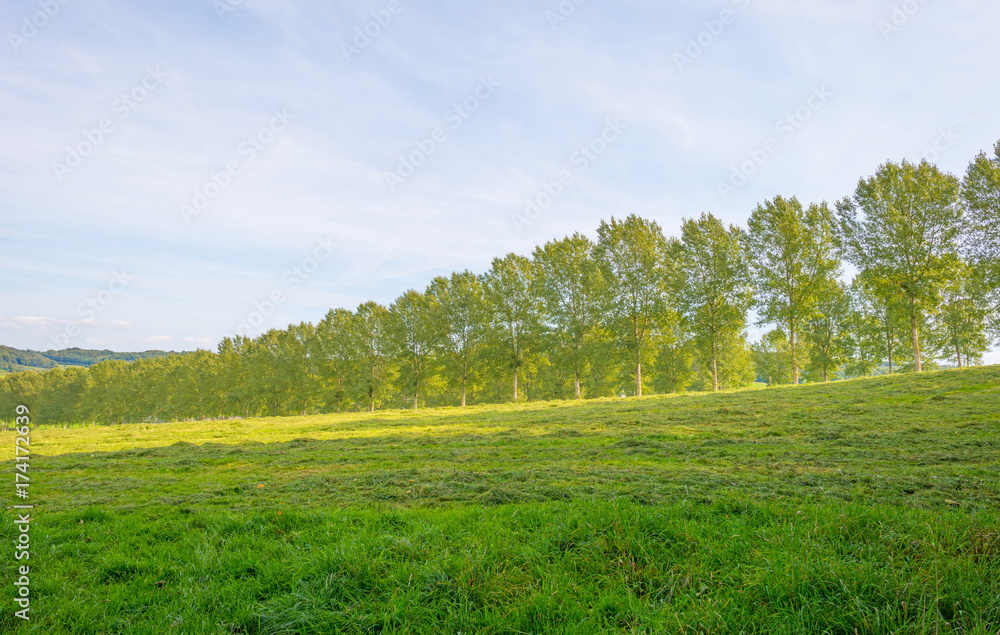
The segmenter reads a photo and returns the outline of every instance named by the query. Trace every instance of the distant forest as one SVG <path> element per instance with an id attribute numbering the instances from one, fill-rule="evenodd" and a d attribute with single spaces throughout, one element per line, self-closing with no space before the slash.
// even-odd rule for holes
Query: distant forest
<path id="1" fill-rule="evenodd" d="M 216 352 L 133 354 L 130 363 L 110 352 L 76 351 L 36 354 L 49 363 L 93 363 L 89 368 L 59 368 L 41 373 L 12 373 L 0 377 L 0 420 L 12 417 L 16 404 L 29 404 L 37 423 L 114 423 L 314 413 L 529 400 L 585 398 L 736 388 L 758 381 L 776 384 L 927 370 L 940 361 L 959 367 L 978 364 L 1000 335 L 1000 141 L 991 156 L 981 152 L 960 178 L 929 163 L 887 162 L 834 206 L 778 196 L 755 206 L 745 227 L 725 224 L 709 212 L 682 222 L 679 237 L 667 237 L 657 222 L 634 215 L 600 222 L 596 241 L 577 233 L 535 248 L 532 254 L 497 257 L 483 275 L 465 271 L 434 278 L 424 290 L 408 290 L 387 307 L 371 300 L 354 309 L 333 309 L 319 322 L 224 338 Z M 757 343 L 747 341 L 750 310 L 770 329 Z M 846 281 L 845 262 L 857 272 Z"/>
<path id="2" fill-rule="evenodd" d="M 0 345 L 0 371 L 13 372 L 24 370 L 43 369 L 51 369 L 61 365 L 84 366 L 88 367 L 106 360 L 114 360 L 133 361 L 141 359 L 164 357 L 175 353 L 156 350 L 120 353 L 107 350 L 89 350 L 77 348 L 42 352 L 30 350 L 22 350 Z"/>

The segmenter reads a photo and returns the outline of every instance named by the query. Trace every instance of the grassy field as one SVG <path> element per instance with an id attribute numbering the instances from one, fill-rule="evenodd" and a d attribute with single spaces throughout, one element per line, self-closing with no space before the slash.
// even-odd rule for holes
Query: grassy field
<path id="1" fill-rule="evenodd" d="M 734 634 L 999 633 L 1000 617 L 1000 366 L 730 393 L 245 420 L 40 430 L 32 432 L 32 499 L 39 505 L 31 531 L 33 619 L 27 625 L 14 617 L 13 585 L 4 584 L 0 631 L 51 633 L 306 634 L 351 633 L 675 633 Z M 14 574 L 13 553 L 2 562 L 5 580 Z M 1 433 L 2 445 L 13 455 L 13 433 Z M 7 521 L 2 538 L 15 540 L 15 528 Z M 8 485 L 3 506 L 15 503 Z"/>

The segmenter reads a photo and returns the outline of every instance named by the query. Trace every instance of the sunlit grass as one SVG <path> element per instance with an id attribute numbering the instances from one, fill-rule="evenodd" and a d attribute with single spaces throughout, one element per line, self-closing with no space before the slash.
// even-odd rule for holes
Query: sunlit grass
<path id="1" fill-rule="evenodd" d="M 35 616 L 26 633 L 639 633 L 1000 633 L 1000 367 L 740 392 L 296 417 L 35 430 L 32 493 L 40 503 L 33 529 Z M 0 630 L 14 624 L 8 600 L 0 612 Z M 15 537 L 8 522 L 3 538 Z M 0 442 L 13 446 L 9 431 Z"/>

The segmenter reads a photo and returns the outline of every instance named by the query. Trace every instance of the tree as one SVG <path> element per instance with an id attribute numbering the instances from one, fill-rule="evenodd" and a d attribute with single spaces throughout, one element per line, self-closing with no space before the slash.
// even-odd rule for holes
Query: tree
<path id="1" fill-rule="evenodd" d="M 743 332 L 746 325 L 746 314 L 752 300 L 752 288 L 748 281 L 748 267 L 744 250 L 742 230 L 735 226 L 725 227 L 722 222 L 711 214 L 704 214 L 697 220 L 684 220 L 682 224 L 682 236 L 677 246 L 678 254 L 675 260 L 678 274 L 674 294 L 678 308 L 699 346 L 707 353 L 712 375 L 712 390 L 719 390 L 719 358 L 723 344 L 738 340 L 733 336 Z"/>
<path id="2" fill-rule="evenodd" d="M 575 399 L 581 399 L 581 374 L 585 369 L 594 335 L 598 330 L 603 313 L 604 283 L 600 268 L 593 257 L 595 245 L 590 239 L 580 234 L 576 233 L 559 241 L 551 241 L 544 246 L 536 248 L 533 254 L 535 272 L 535 289 L 544 309 L 544 318 L 550 331 L 555 350 L 564 351 L 573 370 Z"/>
<path id="3" fill-rule="evenodd" d="M 316 348 L 314 342 L 317 338 L 316 329 L 311 323 L 303 322 L 297 325 L 291 325 L 277 334 L 277 371 L 281 381 L 285 400 L 283 411 L 289 414 L 299 412 L 304 415 L 309 412 L 310 405 L 317 400 L 319 388 L 319 361 L 313 354 Z"/>
<path id="4" fill-rule="evenodd" d="M 668 319 L 665 327 L 659 331 L 656 343 L 658 350 L 655 361 L 654 387 L 663 392 L 676 393 L 685 391 L 695 378 L 694 364 L 695 348 L 691 335 L 684 329 L 684 325 L 680 319 Z"/>
<path id="5" fill-rule="evenodd" d="M 407 377 L 408 388 L 412 390 L 414 410 L 418 407 L 421 381 L 424 377 L 432 353 L 433 336 L 430 304 L 426 295 L 410 289 L 397 299 L 390 308 L 389 335 L 392 342 L 395 355 L 399 361 L 400 377 Z"/>
<path id="6" fill-rule="evenodd" d="M 518 376 L 528 354 L 536 343 L 539 329 L 539 304 L 533 293 L 533 266 L 528 258 L 511 253 L 503 258 L 494 258 L 491 269 L 481 278 L 489 312 L 494 345 L 502 364 L 512 372 L 512 391 L 514 403 L 518 401 Z"/>
<path id="7" fill-rule="evenodd" d="M 851 307 L 846 285 L 840 282 L 831 282 L 828 289 L 821 290 L 815 311 L 806 326 L 806 338 L 808 342 L 810 362 L 808 368 L 811 375 L 825 382 L 829 381 L 831 372 L 840 368 L 849 358 L 848 342 L 843 333 L 843 327 L 849 318 Z"/>
<path id="8" fill-rule="evenodd" d="M 908 327 L 906 323 L 907 308 L 899 297 L 882 298 L 874 290 L 875 285 L 866 273 L 862 271 L 851 284 L 856 308 L 864 317 L 861 326 L 867 330 L 858 333 L 857 337 L 863 338 L 868 342 L 875 342 L 876 357 L 887 364 L 889 376 L 894 373 L 894 368 L 904 361 L 903 353 Z"/>
<path id="9" fill-rule="evenodd" d="M 222 340 L 218 347 L 218 353 L 220 358 L 222 383 L 225 387 L 224 399 L 226 412 L 235 412 L 240 414 L 245 418 L 249 417 L 251 413 L 256 414 L 256 405 L 257 397 L 250 384 L 251 371 L 250 358 L 253 346 L 252 340 L 244 336 L 238 335 L 232 338 L 227 337 Z"/>
<path id="10" fill-rule="evenodd" d="M 771 386 L 775 384 L 783 384 L 790 383 L 793 378 L 788 337 L 785 331 L 781 329 L 773 329 L 763 335 L 760 342 L 752 347 L 754 363 L 758 380 Z"/>
<path id="11" fill-rule="evenodd" d="M 873 374 L 883 357 L 883 334 L 879 320 L 868 303 L 868 299 L 860 288 L 860 282 L 855 278 L 848 290 L 850 309 L 847 318 L 841 326 L 842 343 L 848 358 L 845 367 L 845 376 L 850 377 L 869 376 Z"/>
<path id="12" fill-rule="evenodd" d="M 717 351 L 716 364 L 717 372 L 713 377 L 711 362 L 708 356 L 709 351 L 703 348 L 695 358 L 696 369 L 699 373 L 700 381 L 696 384 L 699 390 L 708 390 L 713 388 L 713 380 L 717 379 L 720 391 L 744 387 L 752 384 L 756 377 L 753 361 L 753 352 L 747 342 L 747 332 L 726 332 L 720 333 Z"/>
<path id="13" fill-rule="evenodd" d="M 983 152 L 979 154 L 969 166 L 963 182 L 962 195 L 966 210 L 966 223 L 963 242 L 968 259 L 976 269 L 976 278 L 982 282 L 981 294 L 990 310 L 987 316 L 994 335 L 1000 342 L 1000 140 L 994 146 L 994 156 L 990 157 Z"/>
<path id="14" fill-rule="evenodd" d="M 930 332 L 929 342 L 938 349 L 942 357 L 953 360 L 959 368 L 978 363 L 983 353 L 989 350 L 989 342 L 986 336 L 987 311 L 982 290 L 985 284 L 978 278 L 982 273 L 962 261 L 956 269 L 952 278 L 942 289 L 942 306 L 934 318 Z"/>
<path id="15" fill-rule="evenodd" d="M 842 248 L 845 257 L 868 277 L 875 293 L 887 302 L 900 297 L 906 303 L 915 372 L 921 372 L 920 325 L 940 302 L 940 292 L 958 260 L 957 243 L 962 221 L 962 210 L 957 200 L 960 192 L 958 179 L 924 160 L 919 165 L 904 161 L 900 164 L 886 163 L 872 177 L 861 179 L 852 198 L 844 198 L 837 206 Z"/>
<path id="16" fill-rule="evenodd" d="M 373 301 L 368 301 L 359 306 L 353 317 L 350 335 L 355 357 L 358 361 L 358 372 L 355 378 L 355 387 L 362 398 L 368 403 L 370 411 L 374 413 L 378 404 L 382 402 L 390 377 L 389 358 L 391 350 L 388 333 L 389 325 L 389 312 L 384 306 Z"/>
<path id="17" fill-rule="evenodd" d="M 805 363 L 804 351 L 799 345 L 803 328 L 813 312 L 822 289 L 827 288 L 827 283 L 839 274 L 839 259 L 836 253 L 835 220 L 826 203 L 809 205 L 807 209 L 794 197 L 787 199 L 779 196 L 756 207 L 748 223 L 748 251 L 760 319 L 757 325 L 770 324 L 782 325 L 787 337 L 792 383 L 799 384 L 799 370 Z"/>
<path id="18" fill-rule="evenodd" d="M 598 229 L 598 239 L 595 255 L 609 290 L 609 326 L 621 346 L 631 353 L 631 366 L 634 370 L 635 395 L 642 396 L 642 363 L 647 356 L 651 333 L 655 330 L 659 319 L 665 312 L 670 262 L 667 251 L 667 242 L 658 223 L 631 215 L 621 222 L 613 218 L 608 222 L 602 221 Z"/>
<path id="19" fill-rule="evenodd" d="M 106 360 L 90 367 L 89 372 L 93 380 L 93 391 L 94 397 L 90 402 L 90 410 L 89 414 L 91 419 L 106 424 L 124 423 L 128 404 L 128 400 L 124 390 L 127 380 L 126 376 L 129 372 L 130 367 L 128 362 L 117 360 Z"/>
<path id="20" fill-rule="evenodd" d="M 288 400 L 291 384 L 290 378 L 280 370 L 282 354 L 282 332 L 278 329 L 270 329 L 254 339 L 249 360 L 251 369 L 250 382 L 256 392 L 263 400 L 268 416 L 278 416 L 283 413 L 283 406 Z"/>
<path id="21" fill-rule="evenodd" d="M 486 308 L 481 280 L 467 270 L 460 273 L 454 273 L 449 277 L 438 277 L 433 280 L 427 290 L 431 311 L 435 345 L 444 361 L 446 373 L 456 378 L 461 385 L 461 407 L 466 405 L 468 383 L 473 373 L 473 365 L 482 343 L 486 328 Z"/>
<path id="22" fill-rule="evenodd" d="M 335 309 L 328 312 L 322 321 L 317 325 L 315 345 L 318 371 L 327 406 L 335 406 L 337 413 L 341 412 L 347 398 L 349 380 L 359 373 L 357 351 L 353 346 L 352 335 L 354 316 L 351 311 L 344 309 Z"/>

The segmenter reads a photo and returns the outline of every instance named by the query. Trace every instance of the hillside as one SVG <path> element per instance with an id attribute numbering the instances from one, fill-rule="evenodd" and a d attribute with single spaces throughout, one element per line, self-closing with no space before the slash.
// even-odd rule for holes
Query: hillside
<path id="1" fill-rule="evenodd" d="M 36 632 L 293 633 L 578 633 L 701 632 L 724 633 L 996 633 L 1000 626 L 1000 366 L 728 393 L 261 419 L 36 430 L 31 438 L 39 509 L 32 540 L 47 594 Z M 3 603 L 0 625 L 11 625 L 10 600 Z M 15 538 L 9 523 L 2 538 Z"/>
<path id="2" fill-rule="evenodd" d="M 143 358 L 161 357 L 176 353 L 157 350 L 152 350 L 141 352 L 116 352 L 108 350 L 90 350 L 73 348 L 55 351 L 51 350 L 45 352 L 29 350 L 22 350 L 0 345 L 0 372 L 14 372 L 30 370 L 45 370 L 61 366 L 82 366 L 87 367 L 105 360 L 112 359 L 130 361 Z"/>

